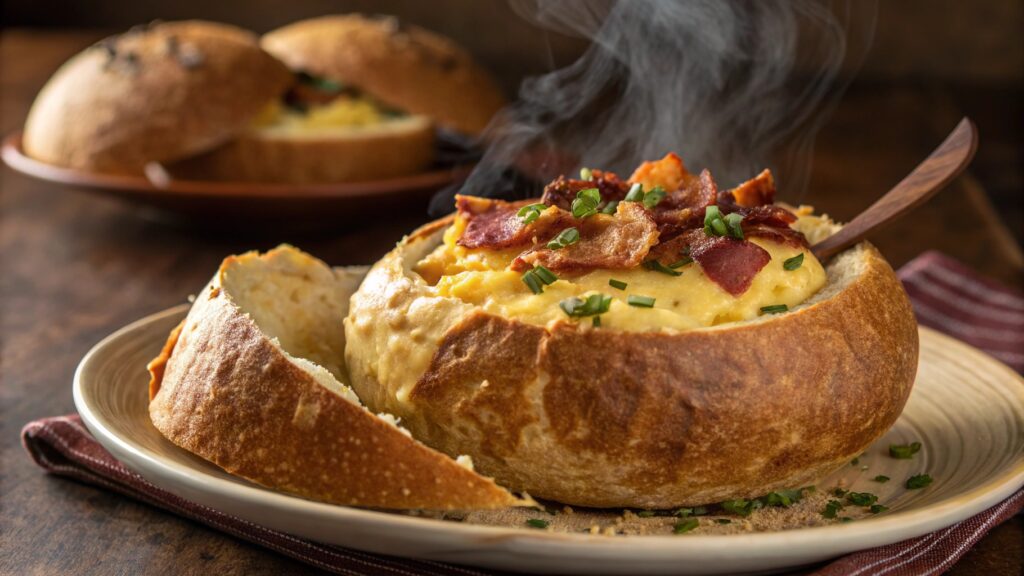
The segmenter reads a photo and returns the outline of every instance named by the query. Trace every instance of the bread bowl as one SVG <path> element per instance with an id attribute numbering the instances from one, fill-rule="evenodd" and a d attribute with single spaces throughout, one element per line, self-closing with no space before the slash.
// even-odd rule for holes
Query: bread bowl
<path id="1" fill-rule="evenodd" d="M 262 255 L 251 253 L 226 258 L 210 283 L 199 293 L 186 319 L 173 331 L 160 355 L 150 363 L 150 417 L 155 427 L 170 441 L 241 477 L 275 489 L 333 503 L 371 507 L 439 510 L 496 508 L 516 505 L 522 501 L 473 470 L 469 459 L 452 459 L 417 442 L 389 416 L 370 413 L 345 384 L 343 318 L 347 311 L 347 298 L 359 281 L 362 273 L 331 269 L 318 260 L 285 245 Z"/>
<path id="2" fill-rule="evenodd" d="M 58 166 L 108 173 L 141 174 L 148 162 L 170 162 L 214 148 L 240 131 L 291 84 L 291 75 L 285 66 L 260 49 L 255 35 L 230 25 L 199 21 L 156 23 L 105 39 L 70 59 L 53 75 L 36 98 L 27 118 L 23 136 L 23 148 L 30 157 Z"/>
<path id="3" fill-rule="evenodd" d="M 396 414 L 417 439 L 445 453 L 471 455 L 478 469 L 513 491 L 580 506 L 666 508 L 745 498 L 809 484 L 858 455 L 893 424 L 907 400 L 916 371 L 918 344 L 916 326 L 908 299 L 889 265 L 871 244 L 862 243 L 821 266 L 806 246 L 834 232 L 836 225 L 801 208 L 796 215 L 771 206 L 775 185 L 767 171 L 731 191 L 719 191 L 710 174 L 691 175 L 675 155 L 642 165 L 627 183 L 608 173 L 592 171 L 579 180 L 560 179 L 547 188 L 543 203 L 460 198 L 458 214 L 421 227 L 375 264 L 354 296 L 346 321 L 346 361 L 354 390 L 370 409 Z M 646 208 L 643 194 L 659 185 L 667 195 Z M 560 242 L 567 227 L 577 228 L 577 241 Z M 613 198 L 623 199 L 607 214 L 600 213 Z M 598 192 L 596 204 L 586 205 L 590 188 Z M 687 262 L 680 249 L 688 247 L 695 262 Z M 641 197 L 626 200 L 639 187 Z"/>
<path id="4" fill-rule="evenodd" d="M 461 48 L 448 39 L 418 27 L 399 25 L 395 17 L 370 17 L 352 14 L 321 17 L 294 23 L 263 35 L 261 45 L 295 72 L 298 80 L 291 91 L 266 109 L 250 127 L 224 146 L 172 167 L 172 172 L 185 177 L 299 183 L 371 180 L 413 174 L 428 168 L 434 160 L 435 125 L 475 137 L 505 101 L 491 77 Z"/>

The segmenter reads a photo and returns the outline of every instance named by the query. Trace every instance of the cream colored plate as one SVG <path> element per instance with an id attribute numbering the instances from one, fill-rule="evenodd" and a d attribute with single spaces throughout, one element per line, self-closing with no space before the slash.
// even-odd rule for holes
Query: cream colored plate
<path id="1" fill-rule="evenodd" d="M 367 551 L 516 571 L 606 574 L 666 573 L 715 574 L 775 570 L 809 564 L 847 553 L 922 535 L 965 519 L 1001 501 L 1024 484 L 1024 380 L 1007 367 L 971 347 L 927 329 L 922 329 L 919 377 L 905 411 L 893 429 L 867 452 L 868 471 L 854 465 L 835 473 L 823 486 L 845 479 L 853 489 L 875 492 L 891 511 L 851 523 L 786 531 L 722 535 L 639 536 L 615 537 L 549 533 L 532 529 L 485 527 L 343 507 L 314 502 L 264 489 L 232 476 L 167 442 L 150 423 L 146 409 L 148 376 L 143 366 L 159 351 L 169 331 L 188 310 L 183 305 L 140 320 L 109 336 L 90 351 L 77 369 L 74 385 L 75 404 L 90 430 L 105 447 L 128 466 L 161 488 L 235 516 L 298 536 Z M 926 448 L 912 460 L 896 460 L 884 456 L 889 444 L 920 440 Z M 933 486 L 909 492 L 901 486 L 907 477 L 925 471 L 936 479 Z M 893 478 L 884 485 L 869 480 L 880 473 Z"/>

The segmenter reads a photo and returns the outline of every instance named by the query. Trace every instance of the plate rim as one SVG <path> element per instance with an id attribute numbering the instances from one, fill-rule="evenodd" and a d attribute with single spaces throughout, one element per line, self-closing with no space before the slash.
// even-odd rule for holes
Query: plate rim
<path id="1" fill-rule="evenodd" d="M 114 342 L 142 328 L 171 316 L 183 316 L 191 305 L 182 304 L 141 318 L 111 333 L 91 348 L 82 359 L 74 373 L 73 392 L 75 405 L 85 424 L 99 442 L 127 467 L 156 485 L 173 493 L 174 489 L 153 482 L 152 473 L 124 460 L 119 453 L 124 453 L 160 472 L 163 477 L 175 479 L 180 486 L 263 507 L 315 515 L 353 523 L 354 528 L 370 523 L 388 529 L 424 528 L 438 534 L 466 537 L 484 537 L 488 542 L 517 543 L 555 547 L 551 552 L 558 553 L 568 547 L 591 554 L 616 555 L 624 550 L 659 555 L 661 560 L 687 556 L 697 551 L 706 555 L 712 547 L 735 552 L 737 547 L 755 546 L 770 554 L 780 546 L 816 545 L 829 551 L 829 557 L 921 536 L 952 525 L 998 504 L 1024 485 L 1024 457 L 995 478 L 974 489 L 956 494 L 914 510 L 864 519 L 857 522 L 778 531 L 722 535 L 693 534 L 686 538 L 667 535 L 634 536 L 619 538 L 586 534 L 529 531 L 523 528 L 471 525 L 422 517 L 400 515 L 314 501 L 251 484 L 238 484 L 150 454 L 113 432 L 93 410 L 83 392 L 83 375 L 97 356 Z M 1016 395 L 1024 401 L 1024 379 L 1005 364 L 972 346 L 921 325 L 922 338 L 936 338 L 990 360 L 995 367 L 1022 385 Z"/>
<path id="2" fill-rule="evenodd" d="M 121 174 L 106 174 L 54 165 L 28 156 L 22 148 L 23 128 L 17 128 L 5 135 L 0 146 L 0 157 L 9 168 L 21 174 L 44 181 L 128 196 L 149 195 L 216 199 L 233 198 L 280 200 L 285 199 L 305 200 L 316 199 L 350 199 L 384 195 L 431 188 L 439 188 L 465 179 L 475 167 L 474 163 L 386 179 L 352 182 L 301 184 L 211 180 L 171 179 L 166 186 L 157 186 L 144 176 Z"/>

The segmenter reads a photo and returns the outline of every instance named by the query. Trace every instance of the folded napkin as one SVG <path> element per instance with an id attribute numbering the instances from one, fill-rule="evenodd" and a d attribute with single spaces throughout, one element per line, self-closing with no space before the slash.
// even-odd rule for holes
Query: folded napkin
<path id="1" fill-rule="evenodd" d="M 329 572 L 352 575 L 376 574 L 437 575 L 457 573 L 469 576 L 492 576 L 499 572 L 371 554 L 302 540 L 246 521 L 184 499 L 158 488 L 122 465 L 92 437 L 76 414 L 41 419 L 27 424 L 22 431 L 22 441 L 31 458 L 46 471 L 114 491 L 209 526 Z M 939 253 L 928 252 L 898 270 L 912 300 L 919 322 L 965 341 L 988 352 L 1019 371 L 1024 369 L 1024 296 L 994 282 L 979 277 L 967 267 Z M 921 537 L 840 557 L 812 574 L 822 576 L 892 575 L 897 576 L 936 574 L 946 571 L 992 528 L 1024 509 L 1024 489 L 1006 500 L 965 521 Z"/>

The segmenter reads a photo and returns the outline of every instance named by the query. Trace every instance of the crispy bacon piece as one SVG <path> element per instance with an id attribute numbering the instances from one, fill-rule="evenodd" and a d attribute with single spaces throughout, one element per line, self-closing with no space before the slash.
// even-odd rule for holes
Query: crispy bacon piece
<path id="1" fill-rule="evenodd" d="M 593 178 L 589 180 L 570 179 L 560 176 L 545 187 L 541 201 L 550 206 L 556 206 L 565 210 L 571 210 L 571 206 L 578 192 L 584 189 L 597 187 L 601 195 L 602 202 L 598 208 L 603 208 L 609 201 L 619 201 L 623 199 L 628 191 L 628 185 L 620 180 L 615 173 L 593 170 Z"/>
<path id="2" fill-rule="evenodd" d="M 658 161 L 648 161 L 641 164 L 633 173 L 628 180 L 628 184 L 641 183 L 646 191 L 658 186 L 662 187 L 668 193 L 686 187 L 695 177 L 687 170 L 680 157 L 674 153 L 669 153 Z"/>
<path id="3" fill-rule="evenodd" d="M 749 208 L 766 205 L 771 205 L 774 201 L 776 190 L 774 178 L 770 170 L 766 169 L 755 177 L 730 190 L 737 206 Z"/>
<path id="4" fill-rule="evenodd" d="M 690 255 L 701 267 L 707 277 L 734 296 L 742 295 L 750 286 L 755 276 L 771 259 L 767 251 L 753 243 L 728 237 L 709 237 L 701 230 L 696 230 L 687 234 L 690 238 Z"/>
<path id="5" fill-rule="evenodd" d="M 548 249 L 544 244 L 519 256 L 511 265 L 514 270 L 522 271 L 540 264 L 554 271 L 580 272 L 593 269 L 626 269 L 638 266 L 643 262 L 652 246 L 658 242 L 658 230 L 648 211 L 637 202 L 624 202 L 619 204 L 615 216 L 597 215 L 577 222 L 580 237 L 579 242 L 557 250 Z"/>
<path id="6" fill-rule="evenodd" d="M 536 241 L 547 241 L 561 230 L 571 225 L 573 218 L 570 214 L 558 208 L 549 208 L 543 211 L 535 221 L 525 226 L 517 215 L 520 208 L 536 202 L 529 200 L 512 202 L 468 196 L 456 195 L 456 204 L 459 216 L 467 221 L 466 229 L 457 243 L 467 248 L 484 248 L 496 250 L 519 246 L 531 245 Z"/>
<path id="7" fill-rule="evenodd" d="M 793 213 L 779 206 L 771 205 L 763 205 L 740 211 L 745 213 L 742 225 L 745 237 L 760 237 L 797 247 L 807 247 L 808 243 L 804 235 L 790 226 L 797 218 Z"/>
<path id="8" fill-rule="evenodd" d="M 703 170 L 698 177 L 691 179 L 684 188 L 671 192 L 654 209 L 654 218 L 663 239 L 669 239 L 688 229 L 703 225 L 704 210 L 707 206 L 715 204 L 718 195 L 717 186 L 708 170 Z"/>

